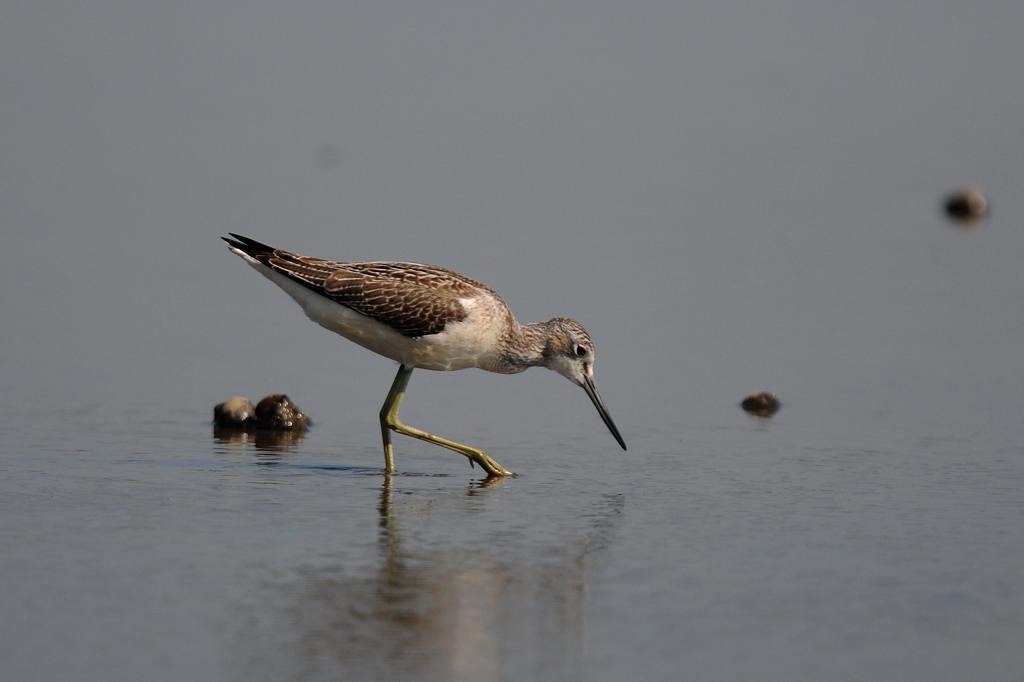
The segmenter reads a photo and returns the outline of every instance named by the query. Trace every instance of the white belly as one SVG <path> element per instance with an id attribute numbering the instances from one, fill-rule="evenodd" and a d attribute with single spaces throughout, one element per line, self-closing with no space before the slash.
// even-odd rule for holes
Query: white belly
<path id="1" fill-rule="evenodd" d="M 406 337 L 388 326 L 332 301 L 239 252 L 248 263 L 290 295 L 299 304 L 310 319 L 322 326 L 366 348 L 409 367 L 445 371 L 475 367 L 488 368 L 494 364 L 495 357 L 494 350 L 498 340 L 498 332 L 486 324 L 476 324 L 485 312 L 475 309 L 475 299 L 463 300 L 470 313 L 462 322 L 450 323 L 438 334 L 415 338 Z"/>

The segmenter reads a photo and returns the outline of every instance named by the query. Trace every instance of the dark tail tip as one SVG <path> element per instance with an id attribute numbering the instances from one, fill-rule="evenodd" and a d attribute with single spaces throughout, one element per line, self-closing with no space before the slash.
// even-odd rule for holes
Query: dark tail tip
<path id="1" fill-rule="evenodd" d="M 229 233 L 231 237 L 220 237 L 231 246 L 242 251 L 248 255 L 255 258 L 271 255 L 275 250 L 275 248 L 239 234 L 235 233 Z"/>

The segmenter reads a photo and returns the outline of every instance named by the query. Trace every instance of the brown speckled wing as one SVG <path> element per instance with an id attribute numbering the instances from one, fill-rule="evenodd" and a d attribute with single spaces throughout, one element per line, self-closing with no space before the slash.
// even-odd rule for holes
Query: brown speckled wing
<path id="1" fill-rule="evenodd" d="M 325 281 L 323 289 L 326 296 L 363 314 L 386 324 L 405 336 L 416 337 L 440 333 L 449 322 L 462 321 L 468 313 L 458 299 L 473 296 L 482 292 L 469 280 L 446 270 L 418 264 L 390 262 L 342 263 Z"/>
<path id="2" fill-rule="evenodd" d="M 445 270 L 417 264 L 393 262 L 345 263 L 320 260 L 277 250 L 266 260 L 266 264 L 330 299 L 389 326 L 406 337 L 420 337 L 441 332 L 449 322 L 462 321 L 468 314 L 459 299 L 482 293 L 470 280 Z"/>
<path id="3" fill-rule="evenodd" d="M 485 294 L 498 295 L 482 283 L 446 269 L 422 264 L 399 262 L 340 262 L 304 256 L 266 245 L 247 237 L 231 233 L 232 239 L 224 238 L 229 244 L 268 266 L 326 297 L 393 328 L 404 336 L 417 337 L 440 333 L 449 322 L 464 320 L 468 312 L 459 300 Z"/>

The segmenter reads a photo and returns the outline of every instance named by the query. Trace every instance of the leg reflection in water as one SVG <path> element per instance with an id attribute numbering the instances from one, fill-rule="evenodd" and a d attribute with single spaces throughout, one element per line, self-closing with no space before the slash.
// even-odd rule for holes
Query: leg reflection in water
<path id="1" fill-rule="evenodd" d="M 550 545 L 538 546 L 526 538 L 504 537 L 497 543 L 487 534 L 475 541 L 463 532 L 464 526 L 490 527 L 474 515 L 488 515 L 495 489 L 478 483 L 458 494 L 394 490 L 396 478 L 384 477 L 378 505 L 379 538 L 377 563 L 369 571 L 345 569 L 341 566 L 302 570 L 294 579 L 260 595 L 260 617 L 273 641 L 272 648 L 257 647 L 255 659 L 242 666 L 246 679 L 316 679 L 573 680 L 581 679 L 584 629 L 584 588 L 587 572 L 613 537 L 624 509 L 623 495 L 602 495 L 580 512 L 581 530 Z M 487 484 L 501 487 L 507 479 L 495 478 Z"/>

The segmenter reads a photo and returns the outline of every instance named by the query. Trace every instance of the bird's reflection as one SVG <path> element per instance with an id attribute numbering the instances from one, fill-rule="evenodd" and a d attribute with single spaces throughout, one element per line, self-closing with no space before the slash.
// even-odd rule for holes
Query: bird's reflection
<path id="1" fill-rule="evenodd" d="M 562 539 L 556 548 L 508 547 L 508 543 L 469 545 L 458 542 L 423 541 L 421 533 L 432 516 L 447 523 L 449 513 L 459 516 L 486 508 L 494 488 L 476 483 L 455 498 L 448 492 L 434 495 L 397 491 L 391 477 L 384 477 L 378 504 L 378 558 L 372 570 L 353 573 L 341 565 L 304 569 L 271 601 L 261 594 L 262 604 L 281 602 L 259 619 L 275 621 L 273 663 L 257 651 L 257 672 L 278 679 L 442 679 L 446 680 L 551 679 L 566 680 L 581 679 L 584 626 L 584 589 L 586 572 L 598 551 L 608 545 L 623 513 L 622 495 L 603 496 L 581 513 L 587 524 L 576 536 Z M 251 664 L 245 672 L 252 679 Z"/>

